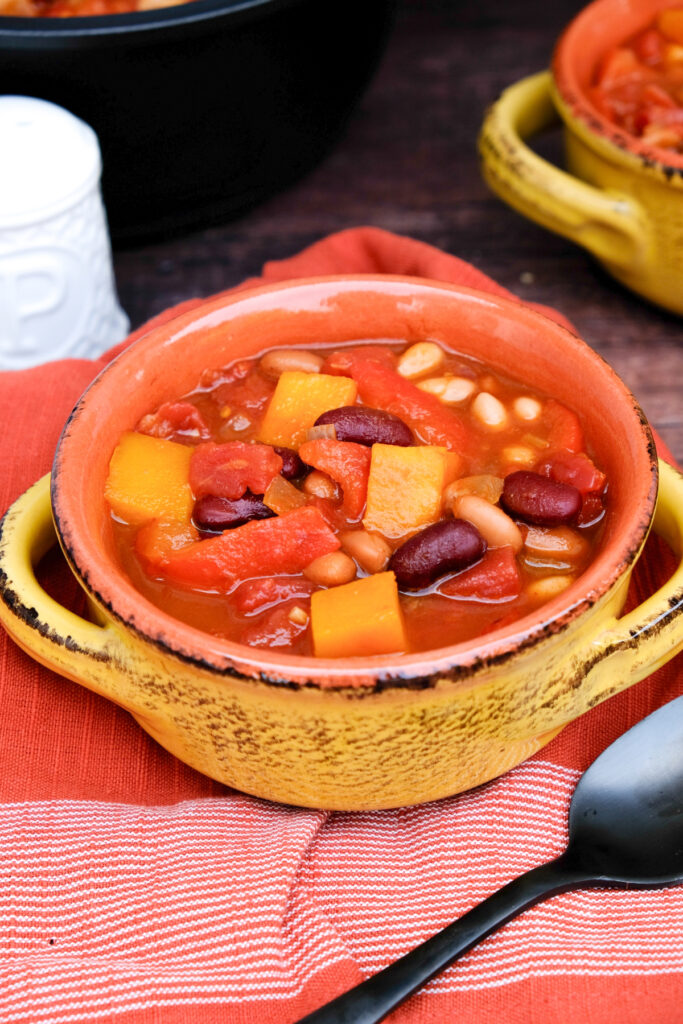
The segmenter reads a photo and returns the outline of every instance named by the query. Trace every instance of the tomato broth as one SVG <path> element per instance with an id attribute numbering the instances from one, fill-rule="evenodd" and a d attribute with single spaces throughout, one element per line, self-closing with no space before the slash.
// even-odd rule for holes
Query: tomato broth
<path id="1" fill-rule="evenodd" d="M 152 411 L 121 439 L 111 461 L 107 489 L 118 560 L 136 588 L 155 606 L 208 633 L 241 643 L 300 655 L 330 657 L 413 652 L 434 649 L 480 636 L 520 618 L 564 591 L 590 563 L 600 545 L 608 488 L 575 412 L 560 402 L 431 341 L 408 345 L 398 342 L 353 342 L 331 349 L 273 350 L 204 374 L 193 391 Z"/>

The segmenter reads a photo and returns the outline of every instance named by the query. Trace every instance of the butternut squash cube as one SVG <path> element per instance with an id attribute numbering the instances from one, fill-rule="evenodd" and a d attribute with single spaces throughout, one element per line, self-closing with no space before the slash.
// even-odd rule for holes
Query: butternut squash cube
<path id="1" fill-rule="evenodd" d="M 356 580 L 343 585 L 315 592 L 311 599 L 311 624 L 315 656 L 330 658 L 364 656 L 406 652 L 407 642 L 396 580 L 393 572 L 388 571 Z"/>
<path id="2" fill-rule="evenodd" d="M 306 439 L 307 430 L 314 424 L 316 419 L 324 412 L 355 403 L 358 385 L 350 378 L 319 373 L 307 373 L 296 371 L 285 371 L 280 377 L 260 427 L 258 439 L 267 444 L 298 448 Z"/>
<path id="3" fill-rule="evenodd" d="M 438 520 L 441 514 L 443 488 L 452 478 L 453 468 L 452 453 L 440 446 L 399 447 L 391 445 L 375 444 L 372 449 L 366 508 L 363 524 L 367 530 L 378 532 L 389 538 L 400 538 Z"/>
<path id="4" fill-rule="evenodd" d="M 123 435 L 111 458 L 105 492 L 105 497 L 115 515 L 132 525 L 138 525 L 156 518 L 189 522 L 193 506 L 193 497 L 188 480 L 190 459 L 193 449 L 181 444 L 129 431 Z"/>

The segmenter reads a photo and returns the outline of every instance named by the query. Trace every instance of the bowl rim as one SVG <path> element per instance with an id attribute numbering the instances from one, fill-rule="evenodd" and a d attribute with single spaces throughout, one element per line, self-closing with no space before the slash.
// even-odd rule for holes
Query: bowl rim
<path id="1" fill-rule="evenodd" d="M 70 38 L 115 36 L 123 33 L 137 35 L 165 28 L 182 27 L 229 16 L 234 22 L 264 15 L 268 11 L 295 6 L 305 0 L 186 0 L 178 5 L 144 11 L 72 17 L 67 18 L 0 16 L 0 43 L 30 39 L 58 39 L 63 42 Z"/>
<path id="2" fill-rule="evenodd" d="M 563 631 L 607 594 L 637 559 L 652 524 L 658 485 L 657 455 L 650 427 L 634 396 L 610 365 L 574 332 L 520 300 L 441 281 L 400 275 L 372 274 L 347 274 L 301 278 L 220 295 L 160 324 L 155 324 L 104 368 L 83 393 L 66 422 L 56 448 L 51 479 L 51 503 L 57 535 L 69 565 L 86 592 L 117 622 L 164 654 L 219 676 L 248 677 L 281 687 L 323 689 L 428 687 L 447 677 L 457 681 L 468 678 L 478 670 L 509 660 L 515 653 Z M 103 386 L 139 351 L 181 342 L 189 332 L 216 324 L 211 315 L 234 306 L 244 306 L 243 313 L 268 308 L 271 297 L 318 289 L 338 292 L 360 286 L 375 289 L 404 287 L 410 292 L 449 294 L 494 307 L 518 323 L 526 322 L 549 333 L 557 333 L 612 380 L 637 424 L 649 475 L 647 488 L 631 531 L 621 539 L 607 566 L 603 551 L 565 592 L 512 624 L 481 637 L 443 648 L 403 655 L 326 659 L 283 654 L 271 649 L 253 648 L 213 636 L 179 621 L 143 598 L 112 560 L 104 574 L 87 557 L 98 550 L 86 530 L 78 533 L 78 516 L 83 514 L 62 483 L 61 463 L 69 458 L 69 449 L 84 409 Z M 134 613 L 118 610 L 122 596 L 140 604 L 155 624 L 154 630 L 141 627 Z"/>
<path id="3" fill-rule="evenodd" d="M 683 188 L 683 154 L 676 154 L 667 149 L 653 146 L 626 132 L 610 121 L 592 104 L 589 97 L 576 81 L 568 55 L 575 35 L 603 8 L 614 4 L 615 0 L 594 0 L 581 9 L 562 31 L 555 45 L 551 60 L 551 69 L 560 112 L 573 129 L 577 130 L 587 144 L 598 149 L 609 159 L 627 163 L 636 173 L 652 173 L 669 185 Z M 658 10 L 677 4 L 679 0 L 660 0 Z M 604 52 L 616 42 L 613 38 L 605 45 Z M 644 21 L 643 28 L 652 20 L 653 14 L 650 10 L 649 21 Z"/>

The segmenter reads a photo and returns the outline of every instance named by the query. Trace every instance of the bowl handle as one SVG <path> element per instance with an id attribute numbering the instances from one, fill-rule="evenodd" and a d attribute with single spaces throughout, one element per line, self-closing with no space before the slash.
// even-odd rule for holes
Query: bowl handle
<path id="1" fill-rule="evenodd" d="M 609 629 L 598 634 L 592 641 L 593 668 L 588 671 L 595 676 L 591 690 L 590 706 L 641 680 L 669 661 L 683 649 L 683 519 L 683 476 L 670 466 L 660 460 L 659 469 L 660 474 L 658 498 L 652 528 L 672 549 L 678 561 L 676 570 L 663 586 L 637 607 L 619 618 Z"/>
<path id="2" fill-rule="evenodd" d="M 586 248 L 601 261 L 625 269 L 637 269 L 645 260 L 651 245 L 651 232 L 648 218 L 637 202 L 625 193 L 593 187 L 541 158 L 525 145 L 524 140 L 559 122 L 559 118 L 552 99 L 552 78 L 550 72 L 544 71 L 523 79 L 506 89 L 486 113 L 478 141 L 483 176 L 490 187 L 504 201 L 530 219 Z"/>
<path id="3" fill-rule="evenodd" d="M 46 474 L 8 509 L 0 525 L 0 621 L 14 641 L 33 658 L 49 668 L 136 712 L 146 710 L 139 706 L 139 689 L 135 687 L 134 656 L 121 631 L 113 623 L 98 624 L 87 620 L 64 607 L 44 590 L 36 577 L 35 567 L 57 539 L 51 512 L 50 493 L 50 475 Z"/>

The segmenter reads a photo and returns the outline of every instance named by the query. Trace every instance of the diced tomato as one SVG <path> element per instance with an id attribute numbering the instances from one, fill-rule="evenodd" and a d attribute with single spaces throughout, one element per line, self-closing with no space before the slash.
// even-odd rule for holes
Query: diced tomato
<path id="1" fill-rule="evenodd" d="M 211 435 L 210 430 L 196 406 L 189 402 L 180 401 L 164 403 L 155 412 L 142 417 L 136 429 L 140 433 L 166 440 L 182 443 L 191 443 L 208 440 Z"/>
<path id="2" fill-rule="evenodd" d="M 371 448 L 352 442 L 345 442 L 325 438 L 304 442 L 299 449 L 299 456 L 306 463 L 327 474 L 343 489 L 343 513 L 351 520 L 359 519 L 365 506 L 371 457 Z"/>
<path id="3" fill-rule="evenodd" d="M 580 452 L 585 448 L 583 433 L 578 417 L 573 411 L 554 399 L 549 399 L 544 403 L 543 419 L 547 427 L 547 439 L 551 449 L 566 449 L 572 452 Z"/>
<path id="4" fill-rule="evenodd" d="M 610 87 L 616 82 L 626 78 L 643 76 L 647 70 L 630 47 L 616 47 L 609 51 L 602 60 L 597 76 L 597 83 L 603 87 Z"/>
<path id="5" fill-rule="evenodd" d="M 169 580 L 203 589 L 230 591 L 237 582 L 263 575 L 292 574 L 301 572 L 316 558 L 340 548 L 340 542 L 317 509 L 305 506 L 283 516 L 262 520 L 255 520 L 215 537 L 199 541 L 167 555 L 159 567 Z"/>
<path id="6" fill-rule="evenodd" d="M 633 48 L 639 60 L 646 64 L 651 65 L 657 64 L 662 59 L 663 51 L 663 40 L 661 34 L 655 29 L 648 29 L 638 35 L 633 42 Z"/>
<path id="7" fill-rule="evenodd" d="M 298 606 L 309 612 L 309 602 L 291 601 L 284 605 L 280 605 L 272 608 L 251 625 L 247 626 L 241 633 L 240 642 L 251 646 L 273 648 L 286 647 L 291 648 L 295 640 L 306 631 L 308 623 L 294 620 L 290 618 L 290 614 L 294 608 Z"/>
<path id="8" fill-rule="evenodd" d="M 457 598 L 470 598 L 485 601 L 506 601 L 518 597 L 521 591 L 521 580 L 513 549 L 509 546 L 489 549 L 477 564 L 461 572 L 441 585 L 438 589 L 444 595 Z"/>
<path id="9" fill-rule="evenodd" d="M 396 415 L 411 427 L 424 443 L 443 446 L 463 456 L 475 455 L 477 448 L 475 435 L 456 414 L 448 409 L 434 396 L 420 389 L 410 381 L 405 379 L 394 370 L 378 362 L 358 358 L 352 365 L 350 374 L 357 383 L 360 397 L 365 404 Z"/>
<path id="10" fill-rule="evenodd" d="M 270 445 L 234 441 L 221 444 L 211 442 L 198 446 L 191 456 L 189 472 L 190 486 L 196 499 L 209 495 L 223 497 L 234 500 L 243 496 L 247 490 L 256 495 L 263 494 L 273 479 L 282 469 L 282 459 Z"/>
<path id="11" fill-rule="evenodd" d="M 223 380 L 210 394 L 220 411 L 228 406 L 233 414 L 241 412 L 249 414 L 252 419 L 257 419 L 259 415 L 266 407 L 272 396 L 275 389 L 275 381 L 268 379 L 262 375 L 254 372 L 244 377 L 238 376 L 232 381 Z"/>
<path id="12" fill-rule="evenodd" d="M 272 577 L 267 577 L 249 580 L 239 586 L 231 595 L 231 603 L 240 613 L 247 614 L 258 612 L 264 610 L 268 607 L 296 598 L 304 600 L 309 598 L 316 588 L 314 584 L 303 578 L 296 578 L 292 579 Z"/>
<path id="13" fill-rule="evenodd" d="M 584 495 L 593 492 L 602 492 L 606 482 L 606 476 L 593 463 L 587 455 L 579 452 L 572 452 L 565 449 L 561 449 L 547 453 L 535 468 L 535 472 L 548 477 L 556 482 L 570 484 L 577 488 Z"/>
<path id="14" fill-rule="evenodd" d="M 578 525 L 584 527 L 592 525 L 598 521 L 602 516 L 605 510 L 602 496 L 594 491 L 583 496 L 582 506 L 577 521 Z"/>
<path id="15" fill-rule="evenodd" d="M 202 390 L 215 390 L 223 384 L 229 384 L 244 379 L 255 365 L 256 360 L 239 360 L 227 367 L 215 369 L 208 369 L 203 371 L 200 377 L 199 386 Z"/>
<path id="16" fill-rule="evenodd" d="M 332 375 L 338 375 L 351 376 L 352 367 L 359 361 L 371 360 L 392 369 L 396 366 L 397 356 L 388 346 L 378 345 L 365 345 L 361 346 L 353 346 L 335 351 L 326 358 L 321 372 Z"/>

